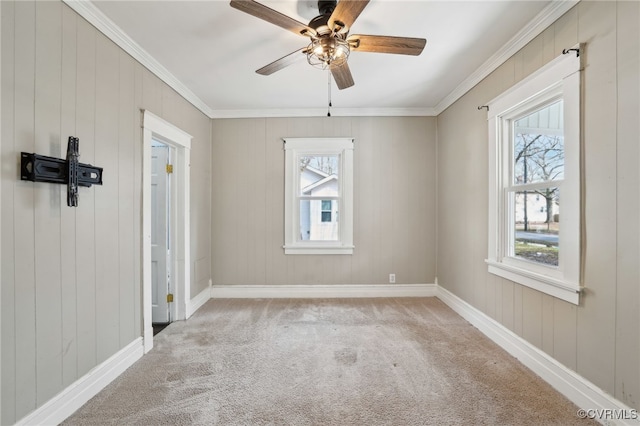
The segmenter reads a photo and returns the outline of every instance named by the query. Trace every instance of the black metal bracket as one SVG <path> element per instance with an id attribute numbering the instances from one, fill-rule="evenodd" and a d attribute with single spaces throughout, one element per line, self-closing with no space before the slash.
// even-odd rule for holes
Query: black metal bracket
<path id="1" fill-rule="evenodd" d="M 579 57 L 580 55 L 580 49 L 578 48 L 571 48 L 569 49 L 563 49 L 562 53 L 564 54 L 568 54 L 572 52 L 574 52 L 576 53 L 576 57 Z"/>
<path id="2" fill-rule="evenodd" d="M 78 163 L 78 159 L 79 139 L 70 135 L 68 140 L 67 155 L 66 160 L 32 153 L 21 152 L 21 180 L 26 180 L 36 182 L 67 184 L 67 205 L 75 208 L 78 204 L 78 186 L 89 187 L 93 185 L 102 185 L 102 181 L 103 169 L 89 164 Z"/>
<path id="3" fill-rule="evenodd" d="M 489 111 L 489 106 L 487 105 L 481 105 L 483 106 L 478 106 L 477 108 L 478 110 L 487 109 L 485 110 Z"/>

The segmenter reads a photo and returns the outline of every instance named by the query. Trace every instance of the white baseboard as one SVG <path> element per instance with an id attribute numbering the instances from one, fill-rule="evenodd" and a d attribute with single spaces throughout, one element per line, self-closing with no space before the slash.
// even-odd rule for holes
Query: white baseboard
<path id="1" fill-rule="evenodd" d="M 209 280 L 209 286 L 203 290 L 196 296 L 194 298 L 187 302 L 186 309 L 186 319 L 190 318 L 192 315 L 212 297 L 212 291 L 211 280 Z"/>
<path id="2" fill-rule="evenodd" d="M 432 297 L 436 295 L 437 289 L 436 284 L 378 284 L 376 285 L 287 285 L 259 286 L 247 285 L 213 286 L 211 292 L 211 298 L 353 298 L 376 297 Z"/>
<path id="3" fill-rule="evenodd" d="M 16 425 L 57 425 L 63 421 L 109 384 L 135 362 L 143 356 L 143 338 L 139 337 L 121 350 L 99 365 L 95 367 L 86 374 L 43 405 L 16 423 Z"/>
<path id="4" fill-rule="evenodd" d="M 538 375 L 580 408 L 584 410 L 602 424 L 611 425 L 639 425 L 640 411 L 632 409 L 622 402 L 616 399 L 592 383 L 560 363 L 549 355 L 523 339 L 501 324 L 442 287 L 438 286 L 436 296 L 488 337 Z"/>

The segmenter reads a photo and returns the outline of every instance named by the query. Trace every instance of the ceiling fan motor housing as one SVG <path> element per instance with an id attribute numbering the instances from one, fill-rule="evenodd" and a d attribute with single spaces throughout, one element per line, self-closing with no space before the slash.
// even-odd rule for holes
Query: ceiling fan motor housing
<path id="1" fill-rule="evenodd" d="M 321 36 L 333 33 L 335 31 L 343 30 L 344 25 L 338 22 L 333 23 L 338 25 L 331 29 L 328 23 L 337 5 L 337 0 L 318 0 L 318 7 L 320 15 L 315 17 L 309 22 L 308 26 L 316 31 L 317 35 Z"/>
<path id="2" fill-rule="evenodd" d="M 337 0 L 320 0 L 318 1 L 318 5 L 319 13 L 322 15 L 331 15 L 333 12 L 337 4 Z"/>

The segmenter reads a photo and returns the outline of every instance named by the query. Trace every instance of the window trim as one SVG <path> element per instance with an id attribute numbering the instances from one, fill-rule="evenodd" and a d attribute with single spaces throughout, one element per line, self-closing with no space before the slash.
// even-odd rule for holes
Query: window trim
<path id="1" fill-rule="evenodd" d="M 285 225 L 284 248 L 285 254 L 353 254 L 354 247 L 353 242 L 353 160 L 354 138 L 283 138 L 285 155 Z M 298 187 L 298 157 L 307 155 L 340 155 L 339 178 L 339 194 L 337 198 L 340 209 L 340 216 L 339 235 L 337 241 L 300 241 L 297 237 L 299 230 L 299 204 L 297 195 Z M 328 199 L 333 197 L 322 196 L 318 198 Z"/>
<path id="2" fill-rule="evenodd" d="M 580 57 L 572 53 L 558 57 L 493 100 L 488 103 L 489 155 L 489 207 L 488 240 L 488 272 L 575 304 L 579 304 L 579 297 L 581 290 L 581 173 L 580 169 L 581 159 L 580 111 L 581 71 Z M 516 115 L 558 98 L 559 93 L 563 100 L 564 120 L 564 145 L 565 153 L 564 178 L 561 183 L 562 191 L 562 212 L 560 216 L 560 234 L 561 248 L 558 267 L 549 267 L 529 261 L 508 256 L 509 215 L 508 193 L 505 189 L 510 186 L 510 141 L 505 143 L 505 138 L 510 134 L 509 123 Z"/>

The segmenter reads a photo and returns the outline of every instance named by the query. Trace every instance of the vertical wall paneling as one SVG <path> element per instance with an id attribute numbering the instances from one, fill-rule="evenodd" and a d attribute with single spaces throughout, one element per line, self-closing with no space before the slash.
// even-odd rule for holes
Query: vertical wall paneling
<path id="1" fill-rule="evenodd" d="M 119 55 L 118 48 L 105 37 L 99 34 L 96 40 L 96 114 L 95 153 L 96 163 L 106 170 L 102 187 L 92 188 L 95 192 L 96 244 L 96 298 L 97 356 L 98 362 L 102 362 L 119 349 L 119 311 L 118 307 L 119 295 L 119 267 L 118 258 L 120 249 L 118 237 L 119 221 L 118 213 L 120 206 L 118 187 L 119 166 L 118 161 L 118 119 Z"/>
<path id="2" fill-rule="evenodd" d="M 266 264 L 265 283 L 287 284 L 286 272 L 286 258 L 280 254 L 284 243 L 284 190 L 284 155 L 282 135 L 286 135 L 285 119 L 265 120 L 264 146 L 265 170 L 265 193 L 266 197 L 265 226 L 265 255 Z M 212 145 L 216 147 L 218 139 L 214 137 Z M 211 159 L 215 165 L 216 161 L 215 157 Z M 212 124 L 216 126 L 216 119 Z"/>
<path id="3" fill-rule="evenodd" d="M 191 257 L 195 269 L 192 275 L 191 297 L 194 298 L 208 288 L 211 275 L 211 246 L 210 242 L 211 230 L 211 184 L 212 180 L 211 169 L 211 119 L 201 114 L 188 114 L 189 104 L 182 98 L 177 96 L 177 103 L 183 111 L 185 117 L 184 128 L 194 129 L 191 150 L 191 253 L 198 256 Z"/>
<path id="4" fill-rule="evenodd" d="M 578 15 L 579 9 L 578 7 L 574 7 L 559 19 L 556 22 L 553 26 L 554 30 L 554 37 L 555 39 L 554 44 L 555 56 L 559 55 L 563 49 L 569 48 L 579 43 L 578 33 L 579 19 Z"/>
<path id="5" fill-rule="evenodd" d="M 506 280 L 502 280 L 503 308 L 503 325 L 513 331 L 515 331 L 515 310 L 514 308 L 515 304 L 514 291 L 515 284 Z"/>
<path id="6" fill-rule="evenodd" d="M 77 287 L 76 272 L 77 266 L 76 255 L 77 251 L 76 240 L 76 208 L 66 208 L 67 195 L 63 186 L 60 195 L 61 212 L 60 217 L 61 289 L 62 331 L 62 386 L 68 386 L 76 380 L 78 359 L 76 320 L 77 316 Z M 62 11 L 61 97 L 60 108 L 61 129 L 59 158 L 66 158 L 67 139 L 70 135 L 76 136 L 76 108 L 77 50 L 76 46 L 77 32 L 77 14 L 65 7 Z"/>
<path id="7" fill-rule="evenodd" d="M 62 186 L 39 183 L 35 183 L 35 268 L 36 288 L 35 303 L 37 368 L 36 373 L 37 403 L 42 404 L 56 394 L 62 383 L 61 287 L 60 212 Z M 61 152 L 61 113 L 61 18 L 62 4 L 58 2 L 36 2 L 35 19 L 36 30 L 35 73 L 35 152 L 56 156 Z"/>
<path id="8" fill-rule="evenodd" d="M 412 187 L 412 181 L 420 179 L 420 175 L 416 173 L 415 177 L 412 177 L 412 172 L 408 166 L 410 157 L 418 151 L 409 147 L 407 141 L 417 141 L 409 135 L 409 126 L 402 122 L 394 120 L 392 127 L 393 136 L 390 153 L 392 172 L 388 175 L 392 183 L 393 204 L 390 204 L 392 226 L 390 230 L 393 236 L 388 239 L 393 245 L 393 263 L 390 269 L 381 272 L 388 277 L 388 273 L 396 273 L 396 278 L 400 275 L 406 275 L 403 280 L 410 283 L 410 259 L 407 252 L 411 244 L 410 234 L 416 233 L 412 236 L 418 240 L 419 236 L 419 225 L 410 231 L 405 224 L 412 223 L 418 225 L 420 221 L 411 221 L 410 216 L 416 204 L 409 202 L 408 189 Z M 396 269 L 403 272 L 396 272 Z"/>
<path id="9" fill-rule="evenodd" d="M 2 180 L 0 174 L 0 283 L 2 282 L 2 240 Z M 0 423 L 2 420 L 2 366 L 1 362 L 3 353 L 2 348 L 2 339 L 0 338 Z M 2 86 L 3 82 L 2 77 L 2 65 L 0 59 L 0 117 L 2 113 Z M 1 309 L 2 305 L 2 287 L 0 284 L 0 336 L 2 335 L 2 313 Z M 3 19 L 0 15 L 0 57 L 1 59 L 2 45 L 2 27 Z M 2 152 L 2 124 L 0 119 L 0 156 Z M 0 14 L 1 16 L 1 9 Z"/>
<path id="10" fill-rule="evenodd" d="M 574 305 L 558 299 L 554 299 L 554 340 L 553 344 L 554 350 L 553 356 L 564 365 L 574 370 L 577 370 L 577 360 L 578 356 L 577 341 L 577 309 Z"/>
<path id="11" fill-rule="evenodd" d="M 556 52 L 555 45 L 555 26 L 549 26 L 542 34 L 542 41 L 543 45 L 542 52 L 542 64 L 546 63 L 558 56 L 558 52 Z"/>
<path id="12" fill-rule="evenodd" d="M 238 138 L 234 143 L 238 149 L 235 156 L 235 164 L 239 164 L 239 172 L 236 176 L 238 201 L 237 207 L 234 211 L 238 218 L 235 224 L 235 234 L 238 242 L 243 242 L 236 247 L 236 252 L 238 280 L 243 284 L 249 284 L 253 281 L 249 278 L 254 274 L 256 266 L 252 257 L 255 252 L 255 241 L 257 229 L 248 229 L 255 224 L 250 220 L 254 211 L 259 208 L 257 196 L 255 192 L 254 169 L 261 159 L 257 158 L 254 146 L 260 143 L 254 140 L 255 133 L 254 129 L 260 119 L 249 119 L 246 123 L 246 137 Z M 252 244 L 246 244 L 250 237 Z"/>
<path id="13" fill-rule="evenodd" d="M 134 232 L 133 236 L 134 242 L 134 283 L 133 287 L 134 327 L 134 336 L 143 336 L 142 288 L 142 246 L 142 163 L 143 143 L 142 139 L 143 123 L 143 93 L 142 74 L 143 66 L 136 62 L 134 65 L 134 104 L 132 114 L 134 118 L 133 130 L 134 170 L 134 178 L 133 182 L 134 190 L 134 215 L 133 219 L 134 227 Z"/>
<path id="14" fill-rule="evenodd" d="M 213 201 L 211 217 L 212 228 L 215 228 L 218 223 L 231 219 L 231 212 L 227 209 L 221 208 L 222 191 L 230 190 L 231 183 L 231 179 L 224 174 L 223 167 L 218 167 L 216 158 L 227 158 L 225 150 L 230 149 L 233 139 L 224 140 L 221 136 L 225 130 L 220 122 L 213 121 L 212 127 L 213 131 L 212 140 L 220 138 L 221 142 L 218 144 L 212 144 L 212 180 L 211 191 L 211 198 Z M 217 244 L 213 241 L 212 254 L 212 261 L 217 258 L 219 262 L 225 264 L 230 260 L 230 247 L 226 247 L 222 244 Z M 226 283 L 228 279 L 225 275 L 226 270 L 216 267 L 217 261 L 212 268 L 212 278 L 215 283 Z M 229 138 L 233 135 L 226 135 Z M 214 240 L 218 238 L 217 234 Z"/>
<path id="15" fill-rule="evenodd" d="M 161 81 L 150 72 L 150 71 L 143 67 L 142 72 L 143 100 L 143 109 L 148 110 L 159 116 L 162 116 L 162 86 Z"/>
<path id="16" fill-rule="evenodd" d="M 363 118 L 354 123 L 353 131 L 358 137 L 355 143 L 354 162 L 359 167 L 354 167 L 354 188 L 359 188 L 354 193 L 354 244 L 356 248 L 353 255 L 352 272 L 354 284 L 366 284 L 375 282 L 373 266 L 376 262 L 374 258 L 375 248 L 373 244 L 375 240 L 377 232 L 367 232 L 375 228 L 376 223 L 374 215 L 378 208 L 379 199 L 377 197 L 378 193 L 373 179 L 375 175 L 374 152 L 372 138 L 374 133 L 373 118 Z"/>
<path id="17" fill-rule="evenodd" d="M 82 376 L 91 370 L 97 364 L 96 349 L 96 273 L 95 256 L 96 246 L 95 193 L 105 188 L 100 187 L 79 188 L 79 204 L 76 210 L 76 229 L 83 232 L 76 232 L 76 244 L 77 316 L 77 326 L 78 375 Z M 96 32 L 84 19 L 77 19 L 76 41 L 77 61 L 76 86 L 76 135 L 80 141 L 80 153 L 82 162 L 102 166 L 96 160 L 95 150 L 96 84 Z M 105 169 L 105 174 L 109 174 L 109 169 Z"/>
<path id="18" fill-rule="evenodd" d="M 183 128 L 193 129 L 192 135 L 191 154 L 191 243 L 192 263 L 194 267 L 190 292 L 193 299 L 208 288 L 211 275 L 211 189 L 212 182 L 211 167 L 211 120 L 202 114 L 189 113 L 191 106 L 182 98 L 177 96 L 176 103 L 180 108 L 185 118 Z"/>
<path id="19" fill-rule="evenodd" d="M 554 337 L 553 333 L 555 320 L 554 319 L 554 297 L 542 293 L 542 343 L 540 348 L 550 356 L 554 356 Z"/>
<path id="20" fill-rule="evenodd" d="M 544 64 L 543 59 L 545 50 L 543 34 L 540 34 L 530 42 L 522 49 L 523 73 L 523 77 L 530 75 L 533 72 L 538 69 Z"/>
<path id="21" fill-rule="evenodd" d="M 375 273 L 374 278 L 375 282 L 388 283 L 388 273 L 396 273 L 397 282 L 402 282 L 402 272 L 395 271 L 397 257 L 394 244 L 395 218 L 401 213 L 395 211 L 396 199 L 394 188 L 397 184 L 395 177 L 396 168 L 400 171 L 396 158 L 395 146 L 399 141 L 394 137 L 393 128 L 393 119 L 385 117 L 375 121 L 376 133 L 373 139 L 376 156 L 376 171 L 372 177 L 379 190 L 377 197 L 379 206 L 376 225 L 374 229 L 377 229 L 378 238 L 375 244 L 378 251 L 378 262 L 374 268 Z"/>
<path id="22" fill-rule="evenodd" d="M 579 28 L 578 35 L 580 40 L 590 40 L 584 59 L 585 63 L 583 76 L 586 89 L 584 104 L 584 170 L 586 177 L 584 197 L 586 236 L 585 286 L 588 292 L 578 313 L 578 347 L 577 372 L 600 386 L 610 394 L 614 394 L 615 361 L 613 356 L 602 356 L 602 348 L 615 348 L 615 308 L 617 279 L 616 272 L 616 147 L 616 51 L 616 2 L 581 2 L 578 6 Z M 602 105 L 611 105 L 611 108 L 602 108 Z"/>
<path id="23" fill-rule="evenodd" d="M 514 327 L 513 331 L 518 335 L 522 335 L 523 327 L 523 286 L 517 285 L 513 285 L 513 301 L 514 323 Z"/>
<path id="24" fill-rule="evenodd" d="M 36 296 L 35 281 L 35 229 L 34 182 L 19 182 L 15 184 L 14 201 L 14 253 L 15 283 L 15 312 L 15 372 L 16 384 L 14 392 L 17 397 L 15 403 L 15 417 L 20 418 L 36 408 L 36 311 L 35 300 Z M 15 2 L 15 45 L 21 47 L 14 50 L 15 93 L 14 106 L 14 138 L 16 145 L 16 156 L 21 151 L 34 152 L 36 147 L 34 140 L 35 58 L 35 4 L 30 2 Z"/>
<path id="25" fill-rule="evenodd" d="M 640 340 L 637 336 L 637 330 L 640 323 L 639 305 L 640 289 L 638 282 L 640 271 L 638 260 L 640 255 L 640 221 L 637 214 L 640 210 L 639 199 L 636 193 L 640 186 L 638 137 L 640 130 L 639 118 L 640 114 L 640 57 L 629 52 L 640 52 L 640 4 L 636 2 L 619 2 L 617 6 L 617 92 L 617 204 L 617 272 L 616 326 L 615 394 L 620 400 L 631 406 L 640 406 L 640 380 L 632 380 L 640 376 Z"/>
<path id="26" fill-rule="evenodd" d="M 543 324 L 542 319 L 543 308 L 542 301 L 543 303 L 542 293 L 523 286 L 522 291 L 523 291 L 522 295 L 523 299 L 522 304 L 523 309 L 522 332 L 522 336 L 531 343 L 540 348 L 542 347 L 542 328 Z"/>
<path id="27" fill-rule="evenodd" d="M 250 269 L 251 273 L 248 281 L 260 285 L 264 285 L 266 277 L 264 272 L 266 268 L 266 253 L 265 248 L 267 243 L 265 231 L 266 227 L 264 220 L 266 216 L 266 182 L 264 178 L 267 166 L 264 160 L 266 156 L 265 123 L 265 119 L 261 119 L 252 126 L 250 138 L 257 142 L 248 149 L 254 158 L 252 162 L 255 166 L 251 170 L 250 186 L 247 194 L 249 203 L 253 200 L 255 208 L 250 209 L 250 216 L 248 217 L 247 228 L 250 234 L 256 236 L 255 241 L 252 247 L 251 259 L 250 263 L 257 266 Z"/>
<path id="28" fill-rule="evenodd" d="M 135 103 L 135 93 L 134 60 L 124 52 L 118 52 L 119 82 L 118 115 L 117 122 L 118 136 L 118 163 L 117 176 L 112 177 L 118 181 L 118 226 L 118 239 L 119 243 L 118 252 L 119 275 L 118 279 L 119 289 L 118 295 L 119 317 L 119 347 L 124 347 L 136 337 L 132 320 L 134 320 L 134 289 L 136 285 L 134 262 L 136 249 L 134 243 L 135 225 L 134 207 L 136 200 L 134 189 L 134 165 L 135 157 L 134 152 L 136 143 L 134 122 L 136 118 Z"/>
<path id="29" fill-rule="evenodd" d="M 486 285 L 485 287 L 487 295 L 486 299 L 485 312 L 487 315 L 496 320 L 497 315 L 496 308 L 497 301 L 496 300 L 496 277 L 488 276 L 486 281 Z"/>
<path id="30" fill-rule="evenodd" d="M 1 175 L 0 177 L 0 283 L 2 279 L 2 243 L 1 245 L 2 237 L 2 190 Z M 2 421 L 2 369 L 1 365 L 2 355 L 2 341 L 0 338 L 0 421 Z M 2 66 L 0 62 L 0 117 L 2 113 Z M 0 56 L 1 58 L 2 46 L 2 19 L 0 16 Z M 0 121 L 0 154 L 2 151 L 2 129 L 1 118 Z M 0 310 L 2 305 L 2 289 L 0 285 Z M 1 309 L 0 311 L 0 335 L 1 337 L 2 323 Z"/>
<path id="31" fill-rule="evenodd" d="M 2 197 L 0 217 L 1 234 L 0 245 L 0 279 L 1 285 L 0 308 L 1 322 L 0 335 L 2 336 L 0 360 L 1 361 L 0 424 L 10 424 L 15 417 L 15 397 L 16 375 L 15 369 L 16 355 L 15 350 L 16 344 L 15 327 L 15 281 L 14 226 L 14 188 L 15 172 L 8 167 L 1 167 L 0 172 L 0 197 Z M 18 155 L 15 147 L 14 124 L 14 39 L 15 35 L 14 20 L 15 14 L 13 2 L 0 2 L 0 9 L 0 34 L 1 69 L 0 74 L 1 94 L 0 98 L 1 106 L 0 158 L 10 158 L 15 162 Z"/>

